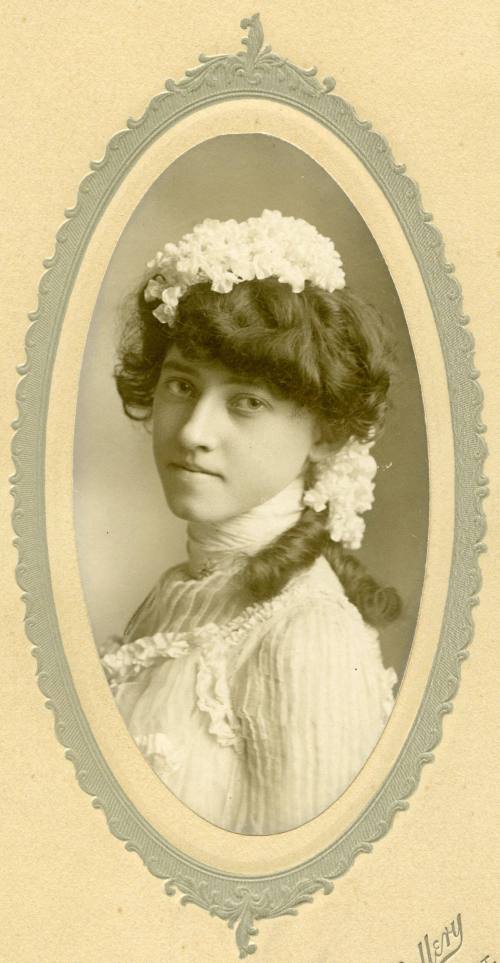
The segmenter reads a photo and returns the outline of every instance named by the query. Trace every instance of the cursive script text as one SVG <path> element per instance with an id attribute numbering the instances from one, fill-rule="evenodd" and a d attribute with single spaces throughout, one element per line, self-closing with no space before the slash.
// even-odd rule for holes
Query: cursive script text
<path id="1" fill-rule="evenodd" d="M 448 925 L 446 925 L 444 929 L 438 937 L 431 940 L 427 932 L 422 940 L 418 944 L 418 949 L 420 958 L 419 963 L 444 963 L 452 957 L 462 947 L 463 937 L 461 913 Z"/>

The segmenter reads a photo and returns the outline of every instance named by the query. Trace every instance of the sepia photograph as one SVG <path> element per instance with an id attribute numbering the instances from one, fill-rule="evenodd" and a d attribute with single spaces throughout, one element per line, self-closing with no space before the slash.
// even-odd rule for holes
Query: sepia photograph
<path id="1" fill-rule="evenodd" d="M 162 782 L 184 805 L 219 828 L 251 836 L 282 833 L 307 823 L 332 805 L 355 779 L 376 746 L 393 709 L 415 632 L 426 557 L 428 510 L 428 475 L 425 421 L 416 364 L 400 300 L 378 245 L 357 209 L 329 173 L 302 150 L 268 134 L 243 134 L 212 137 L 183 154 L 152 184 L 125 227 L 106 272 L 90 326 L 80 378 L 74 453 L 75 524 L 81 577 L 94 637 L 115 702 L 137 747 Z"/>

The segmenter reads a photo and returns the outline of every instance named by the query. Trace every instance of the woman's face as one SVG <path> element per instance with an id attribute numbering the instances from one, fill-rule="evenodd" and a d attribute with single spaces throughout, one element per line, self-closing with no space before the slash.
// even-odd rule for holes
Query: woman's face
<path id="1" fill-rule="evenodd" d="M 314 415 L 277 395 L 265 384 L 244 378 L 217 362 L 191 361 L 174 345 L 167 353 L 155 393 L 153 408 L 153 438 L 155 459 L 168 505 L 175 515 L 190 521 L 223 521 L 245 512 L 271 498 L 300 475 L 319 436 Z"/>

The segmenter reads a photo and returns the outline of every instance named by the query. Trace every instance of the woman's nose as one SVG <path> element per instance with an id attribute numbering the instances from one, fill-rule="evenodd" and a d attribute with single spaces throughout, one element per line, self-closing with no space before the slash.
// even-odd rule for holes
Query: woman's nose
<path id="1" fill-rule="evenodd" d="M 187 449 L 202 448 L 210 451 L 217 446 L 221 430 L 221 413 L 217 411 L 217 407 L 207 399 L 201 398 L 191 408 L 189 414 L 181 426 L 179 432 L 179 441 L 182 446 Z"/>

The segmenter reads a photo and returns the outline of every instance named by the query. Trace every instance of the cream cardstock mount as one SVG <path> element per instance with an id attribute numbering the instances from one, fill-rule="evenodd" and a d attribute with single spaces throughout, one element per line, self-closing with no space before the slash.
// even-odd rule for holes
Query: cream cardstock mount
<path id="1" fill-rule="evenodd" d="M 485 453 L 480 417 L 481 393 L 472 363 L 472 337 L 464 327 L 459 286 L 444 258 L 441 237 L 420 205 L 418 188 L 395 162 L 385 140 L 357 117 L 346 102 L 332 93 L 335 83 L 329 77 L 320 85 L 314 69 L 304 70 L 279 57 L 265 44 L 259 16 L 242 21 L 244 50 L 232 56 L 204 56 L 181 82 L 167 81 L 165 92 L 155 97 L 142 117 L 112 139 L 104 157 L 80 185 L 77 204 L 58 233 L 54 256 L 44 263 L 47 271 L 40 284 L 39 304 L 27 336 L 27 357 L 18 391 L 19 416 L 13 450 L 16 467 L 14 520 L 19 549 L 18 580 L 26 600 L 28 634 L 36 648 L 39 685 L 56 717 L 56 732 L 75 768 L 80 785 L 105 812 L 111 831 L 139 856 L 154 875 L 164 880 L 167 894 L 182 893 L 181 902 L 193 902 L 234 927 L 241 958 L 254 952 L 255 920 L 293 914 L 318 891 L 330 893 L 335 879 L 347 871 L 358 852 L 366 852 L 388 830 L 397 811 L 407 807 L 407 799 L 417 786 L 420 770 L 441 737 L 442 720 L 458 687 L 460 664 L 473 633 L 471 613 L 480 584 L 479 561 L 484 525 L 481 503 L 486 490 L 482 469 Z M 418 266 L 432 308 L 446 370 L 455 454 L 455 521 L 453 549 L 445 611 L 433 662 L 413 724 L 396 762 L 372 798 L 347 829 L 313 857 L 287 871 L 247 876 L 223 872 L 186 854 L 155 829 L 131 801 L 107 763 L 79 701 L 66 656 L 53 597 L 45 525 L 45 436 L 53 367 L 68 302 L 92 233 L 120 184 L 151 144 L 185 117 L 214 104 L 251 98 L 282 104 L 310 117 L 346 145 L 367 169 L 393 209 Z"/>

